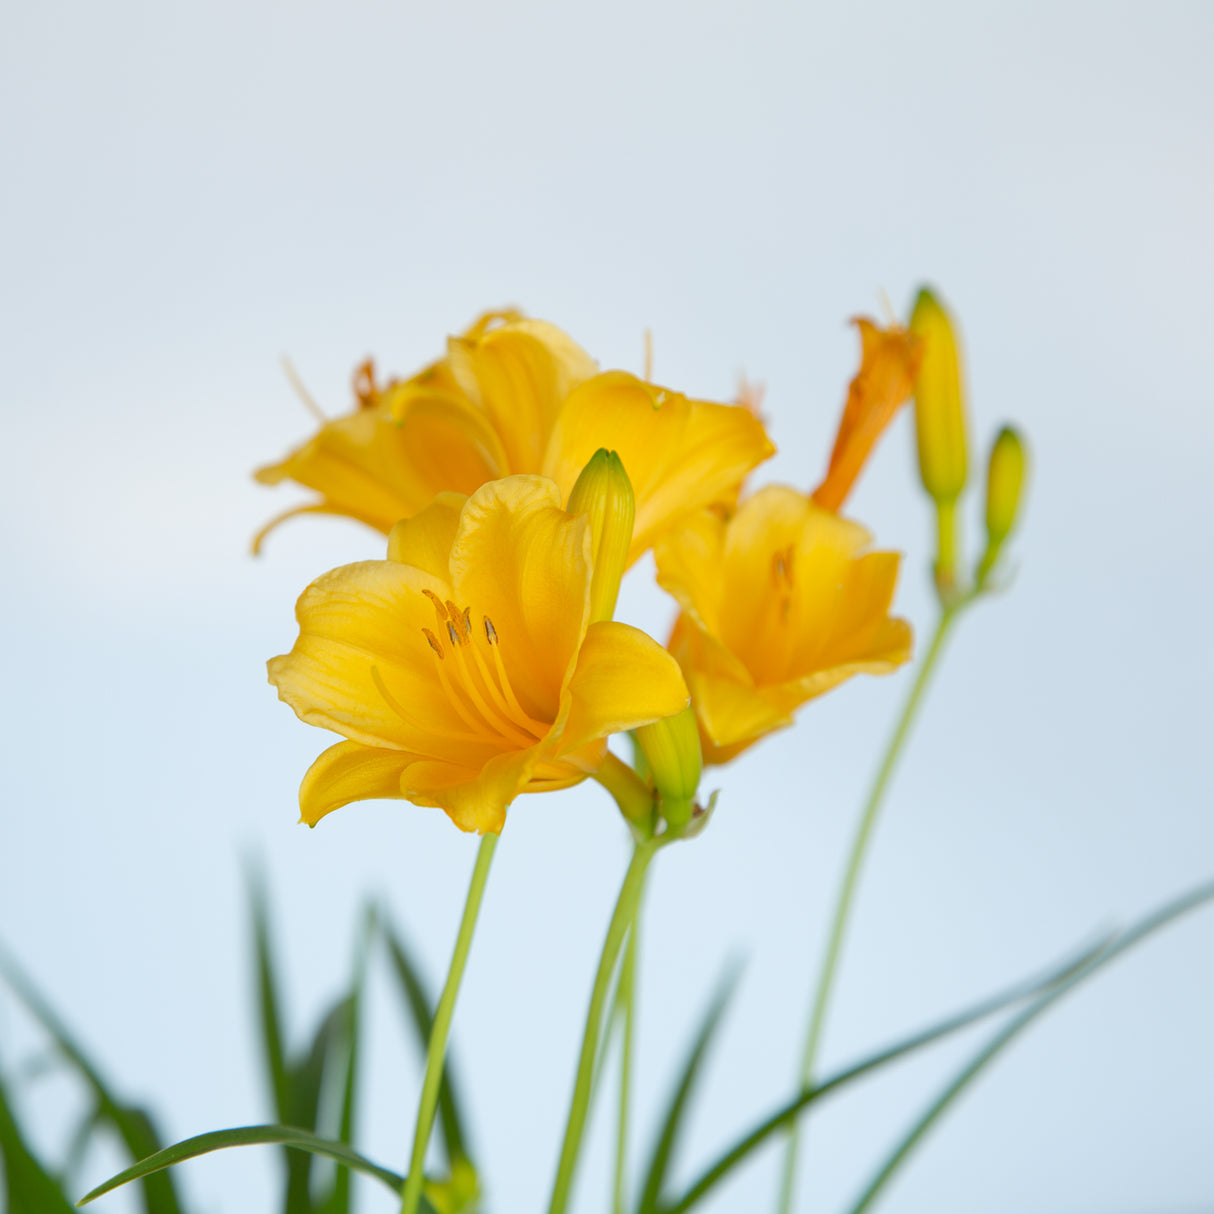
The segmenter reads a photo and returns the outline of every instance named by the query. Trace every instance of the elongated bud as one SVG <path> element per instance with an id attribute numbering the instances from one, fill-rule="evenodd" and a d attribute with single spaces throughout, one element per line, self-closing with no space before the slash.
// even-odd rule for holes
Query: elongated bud
<path id="1" fill-rule="evenodd" d="M 691 818 L 702 769 L 702 755 L 694 707 L 688 707 L 676 715 L 638 728 L 635 732 L 636 742 L 644 757 L 648 775 L 658 793 L 660 812 L 670 828 L 681 829 Z"/>
<path id="2" fill-rule="evenodd" d="M 964 391 L 956 331 L 948 312 L 929 289 L 923 287 L 917 296 L 909 329 L 922 342 L 922 358 L 916 379 L 915 406 L 918 459 L 922 483 L 936 504 L 938 519 L 938 550 L 935 579 L 943 594 L 955 585 L 956 549 L 956 503 L 967 481 L 967 439 Z"/>
<path id="3" fill-rule="evenodd" d="M 955 501 L 965 486 L 967 475 L 967 443 L 964 394 L 957 338 L 950 316 L 933 294 L 925 288 L 919 292 L 911 318 L 910 331 L 922 341 L 922 355 L 915 386 L 915 408 L 919 463 L 922 482 L 932 498 L 938 502 Z"/>
<path id="4" fill-rule="evenodd" d="M 986 506 L 987 550 L 979 566 L 978 581 L 981 586 L 997 560 L 1002 546 L 1013 530 L 1018 520 L 1027 466 L 1027 455 L 1024 441 L 1014 428 L 1006 425 L 998 435 L 992 447 L 988 469 Z"/>
<path id="5" fill-rule="evenodd" d="M 632 485 L 617 453 L 600 448 L 583 469 L 570 494 L 567 509 L 570 514 L 587 514 L 590 524 L 594 564 L 591 589 L 591 623 L 612 619 L 621 580 L 626 568 L 635 517 L 635 500 Z"/>

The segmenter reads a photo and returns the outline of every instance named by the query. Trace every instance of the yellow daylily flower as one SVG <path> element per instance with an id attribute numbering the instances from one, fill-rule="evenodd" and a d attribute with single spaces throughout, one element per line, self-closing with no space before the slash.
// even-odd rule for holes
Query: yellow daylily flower
<path id="1" fill-rule="evenodd" d="M 356 414 L 328 423 L 314 439 L 286 460 L 256 473 L 264 483 L 295 479 L 322 493 L 322 501 L 290 512 L 322 511 L 347 514 L 387 533 L 398 519 L 416 514 L 440 491 L 471 493 L 488 481 L 515 474 L 540 474 L 555 480 L 566 498 L 588 460 L 600 447 L 617 451 L 636 493 L 636 525 L 629 561 L 635 561 L 662 531 L 716 500 L 730 500 L 746 474 L 775 451 L 759 420 L 744 408 L 694 400 L 621 372 L 599 373 L 591 357 L 554 325 L 509 314 L 490 314 L 464 336 L 450 340 L 446 358 L 412 380 L 375 390 Z"/>
<path id="2" fill-rule="evenodd" d="M 675 660 L 646 634 L 616 621 L 589 622 L 593 559 L 588 518 L 567 514 L 559 486 L 540 476 L 515 476 L 485 484 L 469 497 L 446 492 L 391 532 L 387 559 L 337 568 L 308 586 L 296 608 L 301 633 L 291 652 L 268 662 L 269 680 L 301 719 L 344 736 L 312 765 L 299 789 L 302 820 L 310 824 L 353 800 L 389 797 L 442 808 L 462 830 L 499 833 L 515 795 L 566 787 L 594 773 L 605 758 L 607 736 L 680 712 L 688 702 L 687 688 Z"/>
<path id="3" fill-rule="evenodd" d="M 826 475 L 812 495 L 813 501 L 824 509 L 837 512 L 844 503 L 875 444 L 902 405 L 911 398 L 922 355 L 921 340 L 896 323 L 884 329 L 865 318 L 854 318 L 861 337 L 861 366 L 851 382 Z"/>
<path id="4" fill-rule="evenodd" d="M 858 673 L 887 674 L 911 657 L 910 625 L 888 614 L 899 566 L 898 554 L 869 550 L 871 537 L 865 529 L 822 508 L 794 489 L 772 485 L 744 501 L 730 520 L 706 510 L 689 526 L 660 540 L 655 550 L 658 582 L 676 598 L 681 610 L 668 646 L 685 674 L 699 721 L 705 762 L 722 763 L 736 756 L 765 734 L 791 724 L 796 707 Z"/>

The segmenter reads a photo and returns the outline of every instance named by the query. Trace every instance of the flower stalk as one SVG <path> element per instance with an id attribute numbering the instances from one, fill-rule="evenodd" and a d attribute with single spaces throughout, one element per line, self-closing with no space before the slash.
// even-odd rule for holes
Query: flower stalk
<path id="1" fill-rule="evenodd" d="M 603 946 L 589 1005 L 572 1100 L 549 1208 L 549 1214 L 565 1214 L 572 1189 L 593 1085 L 594 1071 L 606 1000 L 623 943 L 635 919 L 649 863 L 661 844 L 661 840 L 645 839 L 637 843 L 620 891 Z"/>
<path id="2" fill-rule="evenodd" d="M 428 1045 L 426 1064 L 409 1170 L 402 1192 L 401 1214 L 417 1214 L 424 1183 L 424 1161 L 437 1106 L 443 1071 L 446 1045 L 454 1010 L 498 836 L 491 833 L 482 837 L 446 982 L 435 1015 Z"/>
<path id="3" fill-rule="evenodd" d="M 860 874 L 881 805 L 926 690 L 957 616 L 969 598 L 949 604 L 945 601 L 929 647 L 893 732 L 863 808 L 848 858 L 833 915 L 806 1035 L 798 1078 L 802 1089 L 810 1085 L 833 990 L 838 964 L 849 921 Z M 789 1214 L 793 1204 L 800 1139 L 799 1122 L 793 1121 L 788 1128 L 788 1142 L 777 1205 L 778 1214 Z"/>

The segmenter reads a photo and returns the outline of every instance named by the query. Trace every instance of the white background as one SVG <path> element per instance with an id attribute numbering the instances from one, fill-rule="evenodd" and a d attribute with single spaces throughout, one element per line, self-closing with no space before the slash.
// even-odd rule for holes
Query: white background
<path id="1" fill-rule="evenodd" d="M 328 737 L 297 722 L 265 684 L 263 661 L 293 642 L 293 598 L 320 571 L 383 551 L 379 538 L 339 519 L 295 521 L 250 560 L 248 536 L 294 496 L 255 487 L 248 474 L 311 430 L 277 362 L 286 353 L 330 413 L 347 408 L 349 371 L 368 352 L 397 374 L 415 369 L 482 308 L 515 303 L 564 327 L 606 365 L 640 370 L 643 329 L 654 331 L 657 378 L 689 393 L 728 398 L 741 371 L 763 381 L 779 456 L 761 475 L 809 487 L 821 473 L 858 345 L 846 317 L 879 310 L 882 289 L 902 312 L 921 279 L 936 282 L 964 324 L 976 444 L 1012 417 L 1030 434 L 1035 465 L 1014 590 L 963 620 L 898 778 L 868 866 L 824 1056 L 838 1065 L 1062 953 L 1096 927 L 1127 919 L 1214 872 L 1210 739 L 1211 335 L 1214 331 L 1212 10 L 1207 5 L 487 5 L 9 3 L 0 29 L 0 327 L 3 813 L 0 934 L 126 1092 L 153 1101 L 171 1138 L 270 1117 L 254 1044 L 243 860 L 258 858 L 270 880 L 297 1044 L 346 978 L 360 904 L 385 898 L 438 979 L 444 969 L 476 847 L 439 813 L 388 802 L 343 809 L 313 833 L 295 824 L 297 780 Z M 909 678 L 854 683 L 803 711 L 799 725 L 708 780 L 722 789 L 720 812 L 703 838 L 660 857 L 646 907 L 636 1131 L 646 1135 L 697 1009 L 730 955 L 749 960 L 679 1171 L 685 1177 L 787 1094 L 828 908 L 860 796 Z M 1014 1049 L 933 1136 L 887 1194 L 889 1211 L 1183 1212 L 1214 1209 L 1213 913 L 1174 929 L 1074 998 Z M 610 802 L 595 786 L 517 803 L 501 844 L 454 1029 L 494 1214 L 531 1214 L 547 1199 L 591 973 L 628 848 Z M 803 1208 L 839 1209 L 976 1038 L 871 1082 L 814 1121 Z M 906 561 L 898 608 L 927 634 L 930 516 L 914 482 L 910 418 L 899 419 L 851 506 Z M 420 1070 L 381 969 L 373 986 L 362 1149 L 403 1168 Z M 179 1180 L 200 1211 L 274 1210 L 279 1162 L 265 1149 L 187 1164 Z M 67 1081 L 22 1087 L 40 1146 L 53 1154 L 78 1103 Z M 713 1211 L 769 1210 L 778 1158 L 768 1151 L 720 1194 Z M 11 1069 L 42 1041 L 9 996 L 0 992 L 0 1064 Z M 669 610 L 640 569 L 625 592 L 625 617 L 663 634 Z M 607 1149 L 587 1156 L 580 1209 L 605 1210 Z M 86 1161 L 81 1190 L 114 1169 L 117 1155 L 99 1149 Z M 365 1183 L 363 1211 L 393 1207 Z M 134 1208 L 122 1193 L 97 1210 Z"/>

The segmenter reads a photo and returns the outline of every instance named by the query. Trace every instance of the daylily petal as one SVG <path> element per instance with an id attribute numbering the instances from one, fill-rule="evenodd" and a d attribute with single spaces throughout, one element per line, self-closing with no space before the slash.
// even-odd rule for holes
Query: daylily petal
<path id="1" fill-rule="evenodd" d="M 390 532 L 388 546 L 388 560 L 416 567 L 449 585 L 450 581 L 449 557 L 458 527 L 460 515 L 467 498 L 459 493 L 441 493 L 427 507 L 411 518 L 400 520 Z"/>
<path id="2" fill-rule="evenodd" d="M 560 492 L 552 482 L 536 476 L 517 476 L 490 483 L 469 497 L 451 553 L 450 566 L 456 601 L 461 610 L 467 607 L 477 628 L 488 618 L 500 643 L 499 651 L 522 707 L 535 718 L 551 722 L 558 720 L 560 692 L 568 682 L 586 628 L 591 575 L 590 538 L 585 517 L 570 517 L 560 507 Z"/>
<path id="3" fill-rule="evenodd" d="M 790 712 L 765 694 L 738 660 L 718 640 L 699 629 L 685 616 L 680 616 L 668 646 L 685 673 L 704 738 L 715 747 L 726 747 L 752 740 L 791 723 Z"/>
<path id="4" fill-rule="evenodd" d="M 684 612 L 700 627 L 711 634 L 720 627 L 720 597 L 724 584 L 722 576 L 726 527 L 725 520 L 715 511 L 704 510 L 686 520 L 682 526 L 666 533 L 657 540 L 654 552 L 658 584 L 675 598 Z"/>
<path id="5" fill-rule="evenodd" d="M 883 675 L 891 673 L 911 658 L 913 635 L 906 621 L 899 619 L 888 619 L 883 622 L 868 651 L 862 655 L 795 680 L 765 689 L 774 705 L 782 707 L 789 713 L 810 699 L 819 696 L 857 674 Z"/>
<path id="6" fill-rule="evenodd" d="M 590 356 L 558 327 L 542 321 L 520 320 L 493 330 L 478 338 L 456 338 L 449 341 L 448 358 L 452 373 L 467 398 L 484 413 L 498 435 L 507 461 L 501 472 L 538 473 L 545 448 L 562 402 L 576 384 L 595 374 L 598 368 Z"/>
<path id="7" fill-rule="evenodd" d="M 422 630 L 437 628 L 435 610 L 423 594 L 427 589 L 441 599 L 451 595 L 448 585 L 419 570 L 385 560 L 344 566 L 316 580 L 302 595 L 296 609 L 301 634 L 290 654 L 274 658 L 268 663 L 270 681 L 301 719 L 371 746 L 386 746 L 441 758 L 464 756 L 465 763 L 486 758 L 503 745 L 469 728 L 452 707 L 434 672 L 439 659 Z"/>
<path id="8" fill-rule="evenodd" d="M 505 825 L 507 806 L 524 790 L 537 759 L 537 748 L 497 755 L 476 772 L 457 765 L 434 762 L 418 763 L 408 768 L 402 777 L 402 787 L 408 800 L 442 808 L 461 831 L 498 834 Z"/>
<path id="9" fill-rule="evenodd" d="M 313 437 L 281 461 L 258 469 L 253 475 L 261 484 L 274 485 L 288 478 L 322 494 L 324 503 L 330 510 L 355 518 L 386 533 L 397 520 L 409 511 L 413 501 L 413 488 L 402 474 L 399 461 L 404 457 L 398 427 L 385 415 L 373 410 L 361 410 L 326 423 Z"/>
<path id="10" fill-rule="evenodd" d="M 719 501 L 732 500 L 746 475 L 775 450 L 758 419 L 745 408 L 696 400 L 650 384 L 625 372 L 611 371 L 593 377 L 571 392 L 559 415 L 544 460 L 544 472 L 558 482 L 566 498 L 582 468 L 599 447 L 617 451 L 633 485 L 636 501 L 636 519 L 630 561 L 635 561 L 661 534 L 702 508 Z"/>
<path id="11" fill-rule="evenodd" d="M 680 712 L 688 703 L 688 691 L 676 660 L 651 638 L 639 630 L 615 621 L 602 621 L 589 626 L 569 688 L 573 700 L 561 737 L 561 754 L 572 751 L 590 740 L 625 731 Z"/>
<path id="12" fill-rule="evenodd" d="M 404 797 L 400 784 L 402 774 L 415 757 L 403 751 L 366 746 L 358 742 L 342 741 L 324 751 L 311 766 L 303 779 L 299 793 L 301 820 L 311 826 L 332 811 L 356 800 Z"/>

